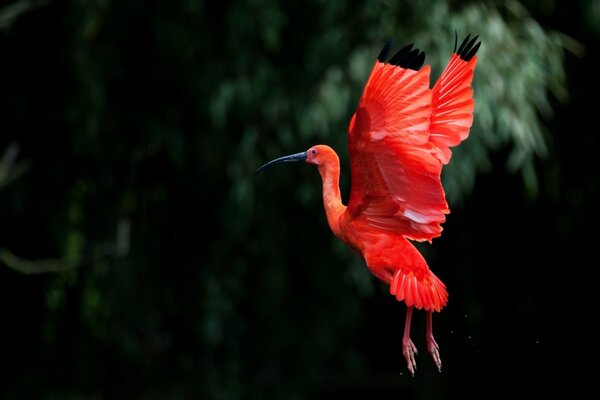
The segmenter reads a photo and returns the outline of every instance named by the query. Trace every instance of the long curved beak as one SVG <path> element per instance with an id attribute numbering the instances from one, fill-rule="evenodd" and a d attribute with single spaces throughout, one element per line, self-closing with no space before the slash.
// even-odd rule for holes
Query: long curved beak
<path id="1" fill-rule="evenodd" d="M 260 167 L 255 171 L 255 175 L 261 172 L 265 169 L 275 164 L 287 162 L 294 162 L 305 161 L 307 157 L 307 152 L 302 152 L 294 154 L 277 158 L 265 164 Z"/>

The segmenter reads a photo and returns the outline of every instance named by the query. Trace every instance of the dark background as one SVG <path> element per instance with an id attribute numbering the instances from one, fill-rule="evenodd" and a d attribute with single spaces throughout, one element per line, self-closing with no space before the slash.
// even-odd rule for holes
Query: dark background
<path id="1" fill-rule="evenodd" d="M 243 0 L 229 2 L 177 1 L 24 1 L 0 2 L 0 363 L 0 399 L 183 399 L 536 398 L 589 399 L 597 397 L 597 333 L 593 326 L 597 307 L 597 213 L 600 185 L 595 169 L 598 157 L 598 51 L 600 5 L 598 1 L 490 2 L 364 2 Z M 424 312 L 413 315 L 412 339 L 420 350 L 416 377 L 410 377 L 400 350 L 405 309 L 328 230 L 322 208 L 318 173 L 307 165 L 285 165 L 254 177 L 256 167 L 277 156 L 299 152 L 318 142 L 333 145 L 342 157 L 342 197 L 347 198 L 349 183 L 345 145 L 347 124 L 380 46 L 391 36 L 398 46 L 411 41 L 426 52 L 435 79 L 452 51 L 454 34 L 479 33 L 482 43 L 474 84 L 477 107 L 471 136 L 456 152 L 444 175 L 451 209 L 442 237 L 420 248 L 451 294 L 449 304 L 433 321 L 444 369 L 438 374 L 426 350 Z"/>

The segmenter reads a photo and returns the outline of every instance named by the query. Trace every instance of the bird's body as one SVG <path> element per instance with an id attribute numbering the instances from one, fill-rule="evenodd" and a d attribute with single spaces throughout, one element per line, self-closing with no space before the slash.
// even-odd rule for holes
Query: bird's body
<path id="1" fill-rule="evenodd" d="M 342 204 L 339 188 L 339 178 L 340 174 L 339 159 L 333 149 L 323 144 L 313 147 L 323 159 L 327 158 L 327 162 L 322 162 L 317 166 L 323 181 L 323 198 L 327 219 L 330 227 L 335 236 L 363 257 L 368 267 L 373 274 L 388 285 L 392 284 L 395 277 L 402 278 L 405 274 L 409 280 L 402 280 L 411 285 L 409 289 L 397 294 L 398 300 L 404 300 L 408 306 L 414 306 L 428 310 L 440 311 L 447 301 L 447 293 L 442 283 L 434 276 L 420 252 L 401 234 L 391 229 L 379 230 L 373 230 L 367 221 L 353 216 L 351 210 Z M 394 295 L 401 286 L 395 286 L 392 291 Z"/>
<path id="2" fill-rule="evenodd" d="M 316 165 L 322 178 L 323 200 L 328 223 L 335 236 L 361 255 L 372 274 L 390 286 L 390 293 L 408 306 L 403 341 L 403 353 L 410 371 L 414 374 L 416 349 L 410 338 L 410 326 L 413 308 L 424 309 L 428 312 L 426 335 L 429 350 L 438 368 L 442 369 L 438 346 L 433 336 L 432 313 L 440 310 L 447 304 L 448 296 L 445 285 L 433 274 L 422 255 L 410 241 L 430 241 L 441 234 L 443 221 L 449 210 L 441 180 L 441 168 L 450 161 L 451 154 L 450 147 L 457 145 L 468 136 L 474 107 L 471 84 L 476 63 L 476 54 L 480 43 L 468 36 L 452 56 L 449 63 L 433 88 L 429 88 L 429 66 L 422 67 L 425 55 L 410 45 L 403 48 L 386 63 L 391 41 L 386 45 L 375 63 L 356 110 L 350 121 L 348 136 L 351 170 L 351 192 L 347 207 L 342 204 L 339 186 L 340 164 L 336 152 L 327 145 L 312 146 L 308 151 L 278 158 L 264 165 L 257 172 L 275 163 L 291 161 L 304 161 Z"/>

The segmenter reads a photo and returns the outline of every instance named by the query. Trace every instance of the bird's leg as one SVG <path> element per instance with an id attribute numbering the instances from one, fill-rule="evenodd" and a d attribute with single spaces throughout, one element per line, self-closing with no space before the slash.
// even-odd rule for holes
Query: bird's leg
<path id="1" fill-rule="evenodd" d="M 417 350 L 415 346 L 410 338 L 410 331 L 413 308 L 412 306 L 406 308 L 407 310 L 405 324 L 404 333 L 402 341 L 403 347 L 403 354 L 407 362 L 407 366 L 412 375 L 414 376 L 416 365 L 415 355 L 417 355 Z"/>
<path id="2" fill-rule="evenodd" d="M 432 319 L 433 311 L 427 311 L 426 334 L 426 338 L 428 347 L 428 351 L 429 351 L 439 371 L 441 372 L 441 368 L 442 364 L 440 355 L 439 350 L 439 346 L 435 340 L 433 334 Z"/>

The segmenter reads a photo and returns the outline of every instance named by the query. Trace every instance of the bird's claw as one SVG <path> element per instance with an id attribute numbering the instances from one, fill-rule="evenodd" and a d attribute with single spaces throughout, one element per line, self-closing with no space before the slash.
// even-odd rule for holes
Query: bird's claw
<path id="1" fill-rule="evenodd" d="M 403 343 L 403 355 L 407 362 L 407 366 L 412 376 L 414 376 L 416 367 L 416 363 L 415 356 L 418 355 L 418 352 L 415 345 L 413 344 L 412 340 L 408 339 L 409 340 Z"/>
<path id="2" fill-rule="evenodd" d="M 428 336 L 427 339 L 428 346 L 428 350 L 432 357 L 437 368 L 440 373 L 441 371 L 442 363 L 439 350 L 439 346 L 433 337 L 434 336 Z"/>

